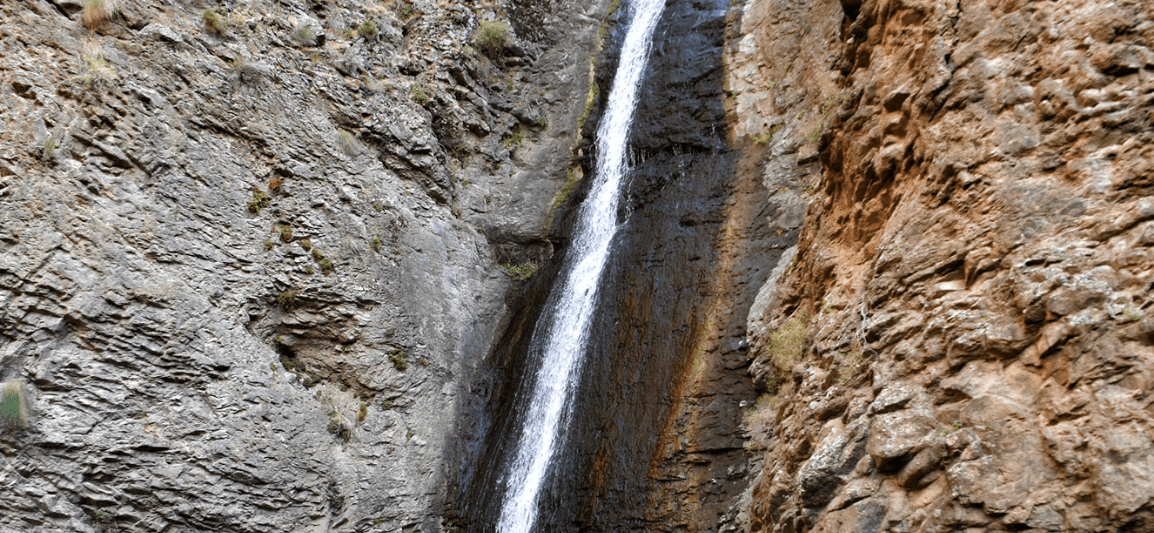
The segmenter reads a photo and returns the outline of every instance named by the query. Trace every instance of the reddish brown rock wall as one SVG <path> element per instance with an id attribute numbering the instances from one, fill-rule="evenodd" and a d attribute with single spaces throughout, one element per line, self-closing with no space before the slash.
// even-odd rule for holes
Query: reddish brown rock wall
<path id="1" fill-rule="evenodd" d="M 755 0 L 746 5 L 728 58 L 738 140 L 772 132 L 764 157 L 764 183 L 789 182 L 812 186 L 796 198 L 809 204 L 795 261 L 760 294 L 750 317 L 754 381 L 770 395 L 747 420 L 755 451 L 764 458 L 744 504 L 743 525 L 751 531 L 932 531 L 991 530 L 1086 531 L 1154 529 L 1154 298 L 1154 148 L 1154 6 L 1141 2 L 888 2 L 792 4 Z M 784 334 L 800 324 L 806 338 L 796 359 Z"/>

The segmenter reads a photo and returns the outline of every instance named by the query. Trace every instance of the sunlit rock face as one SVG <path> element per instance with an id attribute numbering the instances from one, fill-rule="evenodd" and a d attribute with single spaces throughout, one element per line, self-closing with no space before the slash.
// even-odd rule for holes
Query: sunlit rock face
<path id="1" fill-rule="evenodd" d="M 751 531 L 1144 530 L 1154 527 L 1150 398 L 1154 381 L 1152 324 L 1151 165 L 1154 12 L 1142 3 L 820 2 L 802 6 L 768 0 L 746 3 L 727 58 L 738 134 L 753 137 L 768 131 L 765 181 L 770 184 L 792 170 L 778 158 L 808 162 L 807 211 L 795 260 L 763 290 L 750 315 L 752 375 L 765 397 L 748 423 L 760 463 L 743 505 L 742 527 Z"/>

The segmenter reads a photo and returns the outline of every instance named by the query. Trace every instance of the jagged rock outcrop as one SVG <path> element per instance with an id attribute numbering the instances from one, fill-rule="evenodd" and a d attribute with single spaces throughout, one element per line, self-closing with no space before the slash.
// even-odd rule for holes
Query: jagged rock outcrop
<path id="1" fill-rule="evenodd" d="M 1150 147 L 1154 131 L 1154 10 L 1148 3 L 1075 1 L 1051 3 L 888 1 L 794 3 L 756 0 L 746 3 L 728 60 L 738 136 L 769 132 L 765 179 L 772 192 L 777 182 L 805 176 L 808 208 L 795 258 L 775 271 L 750 312 L 752 372 L 765 397 L 747 419 L 752 447 L 761 458 L 741 512 L 748 531 L 1146 531 L 1154 528 L 1154 417 L 1150 416 L 1154 385 L 1154 269 L 1154 186 Z"/>
<path id="2" fill-rule="evenodd" d="M 448 449 L 467 382 L 499 329 L 511 281 L 497 264 L 542 261 L 552 251 L 544 233 L 555 194 L 563 187 L 591 77 L 588 65 L 598 40 L 596 19 L 576 15 L 603 6 L 553 5 L 554 16 L 544 21 L 517 17 L 488 57 L 473 47 L 478 24 L 541 6 L 458 2 L 365 3 L 338 1 L 220 2 L 34 0 L 0 7 L 0 376 L 22 393 L 23 423 L 0 425 L 0 531 L 438 531 Z"/>

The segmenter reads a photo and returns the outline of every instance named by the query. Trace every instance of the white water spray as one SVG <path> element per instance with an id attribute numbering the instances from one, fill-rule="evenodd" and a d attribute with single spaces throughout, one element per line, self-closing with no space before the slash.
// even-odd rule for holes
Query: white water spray
<path id="1" fill-rule="evenodd" d="M 555 290 L 562 291 L 547 328 L 538 327 L 537 333 L 544 331 L 544 339 L 534 339 L 542 359 L 514 460 L 509 469 L 504 501 L 496 530 L 502 533 L 530 533 L 536 520 L 539 493 L 560 436 L 560 423 L 584 356 L 589 324 L 594 308 L 599 283 L 608 255 L 611 242 L 618 229 L 617 215 L 621 183 L 628 167 L 625 158 L 628 135 L 654 29 L 660 17 L 665 0 L 636 0 L 621 52 L 620 61 L 608 99 L 608 105 L 597 132 L 597 171 L 589 195 L 583 204 L 562 283 Z"/>

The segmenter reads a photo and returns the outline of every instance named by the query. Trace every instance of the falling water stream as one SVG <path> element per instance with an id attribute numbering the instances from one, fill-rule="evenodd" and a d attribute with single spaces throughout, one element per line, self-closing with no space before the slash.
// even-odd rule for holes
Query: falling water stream
<path id="1" fill-rule="evenodd" d="M 626 145 L 654 29 L 661 15 L 666 0 L 638 0 L 632 4 L 632 14 L 621 51 L 620 61 L 597 134 L 597 166 L 594 183 L 583 205 L 561 283 L 554 289 L 559 292 L 553 312 L 544 314 L 534 333 L 533 350 L 541 362 L 514 458 L 506 478 L 506 492 L 497 527 L 500 533 L 530 533 L 537 518 L 538 500 L 550 463 L 562 437 L 564 416 L 583 360 L 599 284 L 609 253 L 611 243 L 619 227 L 618 210 L 621 184 L 627 171 Z"/>

